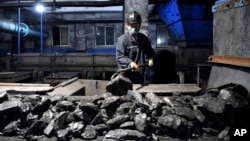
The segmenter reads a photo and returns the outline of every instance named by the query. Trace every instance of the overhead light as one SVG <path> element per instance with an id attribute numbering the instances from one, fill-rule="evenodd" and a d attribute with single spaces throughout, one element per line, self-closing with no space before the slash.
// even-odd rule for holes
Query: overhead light
<path id="1" fill-rule="evenodd" d="M 41 4 L 37 4 L 36 7 L 36 11 L 40 13 L 44 12 L 45 9 L 43 5 Z"/>

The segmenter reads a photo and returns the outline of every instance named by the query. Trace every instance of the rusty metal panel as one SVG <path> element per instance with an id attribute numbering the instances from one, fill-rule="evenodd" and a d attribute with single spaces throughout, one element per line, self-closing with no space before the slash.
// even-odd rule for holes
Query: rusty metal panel
<path id="1" fill-rule="evenodd" d="M 250 73 L 250 69 L 248 68 L 241 68 L 234 66 L 226 66 L 226 67 L 222 65 L 214 65 L 212 68 L 208 84 L 208 88 L 212 88 L 227 84 L 233 83 L 235 84 L 239 84 L 243 86 L 250 92 Z"/>
<path id="2" fill-rule="evenodd" d="M 212 7 L 212 11 L 215 12 L 225 10 L 239 7 L 243 6 L 250 5 L 250 0 L 229 0 L 225 1 L 222 1 L 224 2 L 219 1 L 215 3 L 216 4 Z"/>
<path id="3" fill-rule="evenodd" d="M 250 17 L 250 6 L 245 6 L 243 7 L 227 10 L 214 13 L 213 28 L 213 50 L 214 54 L 212 55 L 223 56 L 238 57 L 242 57 L 249 58 L 250 56 L 250 41 L 249 43 L 250 35 L 250 23 L 249 25 Z"/>
<path id="4" fill-rule="evenodd" d="M 217 56 L 216 56 L 211 56 L 210 55 L 209 60 L 208 62 L 215 63 L 225 64 L 237 66 L 243 67 L 247 67 L 250 68 L 250 58 L 234 57 Z"/>
<path id="5" fill-rule="evenodd" d="M 221 56 L 227 58 L 232 58 L 236 57 L 240 58 L 244 58 L 247 60 L 247 64 L 249 64 L 250 52 L 250 45 L 249 41 L 250 37 L 250 23 L 249 25 L 250 17 L 250 5 L 240 7 L 236 8 L 232 8 L 228 10 L 219 11 L 214 13 L 213 27 L 213 56 Z M 219 64 L 213 64 L 207 88 L 216 87 L 230 83 L 239 84 L 250 90 L 250 71 L 246 64 L 243 68 L 242 62 L 233 60 L 227 60 L 227 64 L 223 63 Z M 238 64 L 237 66 L 233 66 L 228 64 Z"/>

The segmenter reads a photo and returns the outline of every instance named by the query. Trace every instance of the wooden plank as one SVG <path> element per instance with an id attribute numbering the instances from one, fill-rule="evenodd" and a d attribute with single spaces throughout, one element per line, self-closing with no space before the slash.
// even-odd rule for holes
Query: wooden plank
<path id="1" fill-rule="evenodd" d="M 1 75 L 14 74 L 16 72 L 0 72 L 0 76 Z"/>
<path id="2" fill-rule="evenodd" d="M 0 83 L 0 86 L 13 86 L 28 87 L 48 87 L 51 85 L 47 84 L 36 84 L 22 83 Z"/>
<path id="3" fill-rule="evenodd" d="M 202 89 L 200 88 L 195 84 L 150 84 L 146 85 L 134 84 L 133 86 L 133 90 L 144 93 L 146 92 L 163 93 L 196 93 L 200 91 Z"/>
<path id="4" fill-rule="evenodd" d="M 47 84 L 34 84 L 18 83 L 0 83 L 0 91 L 10 91 L 25 92 L 47 92 L 53 90 L 53 87 L 52 87 Z"/>
<path id="5" fill-rule="evenodd" d="M 246 67 L 250 68 L 250 58 L 237 57 L 233 57 L 219 56 L 211 56 L 210 55 L 209 60 L 208 62 L 215 63 L 225 64 L 237 66 Z"/>
<path id="6" fill-rule="evenodd" d="M 12 73 L 7 74 L 3 75 L 0 75 L 0 80 L 4 82 L 18 82 L 23 80 L 28 79 L 32 77 L 32 72 L 14 72 Z"/>

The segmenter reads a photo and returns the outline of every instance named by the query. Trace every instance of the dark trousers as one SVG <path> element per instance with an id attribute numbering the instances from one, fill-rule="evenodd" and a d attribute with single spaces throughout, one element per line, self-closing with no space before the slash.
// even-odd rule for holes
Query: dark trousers
<path id="1" fill-rule="evenodd" d="M 130 79 L 133 84 L 144 84 L 144 71 L 140 70 L 142 71 L 132 71 L 124 72 L 123 75 L 128 78 Z"/>

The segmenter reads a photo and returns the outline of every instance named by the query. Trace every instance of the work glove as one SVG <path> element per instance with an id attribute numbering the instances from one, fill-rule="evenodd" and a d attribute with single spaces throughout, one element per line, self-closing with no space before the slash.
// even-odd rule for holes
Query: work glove
<path id="1" fill-rule="evenodd" d="M 148 61 L 148 66 L 151 67 L 154 65 L 153 60 L 151 57 Z"/>

